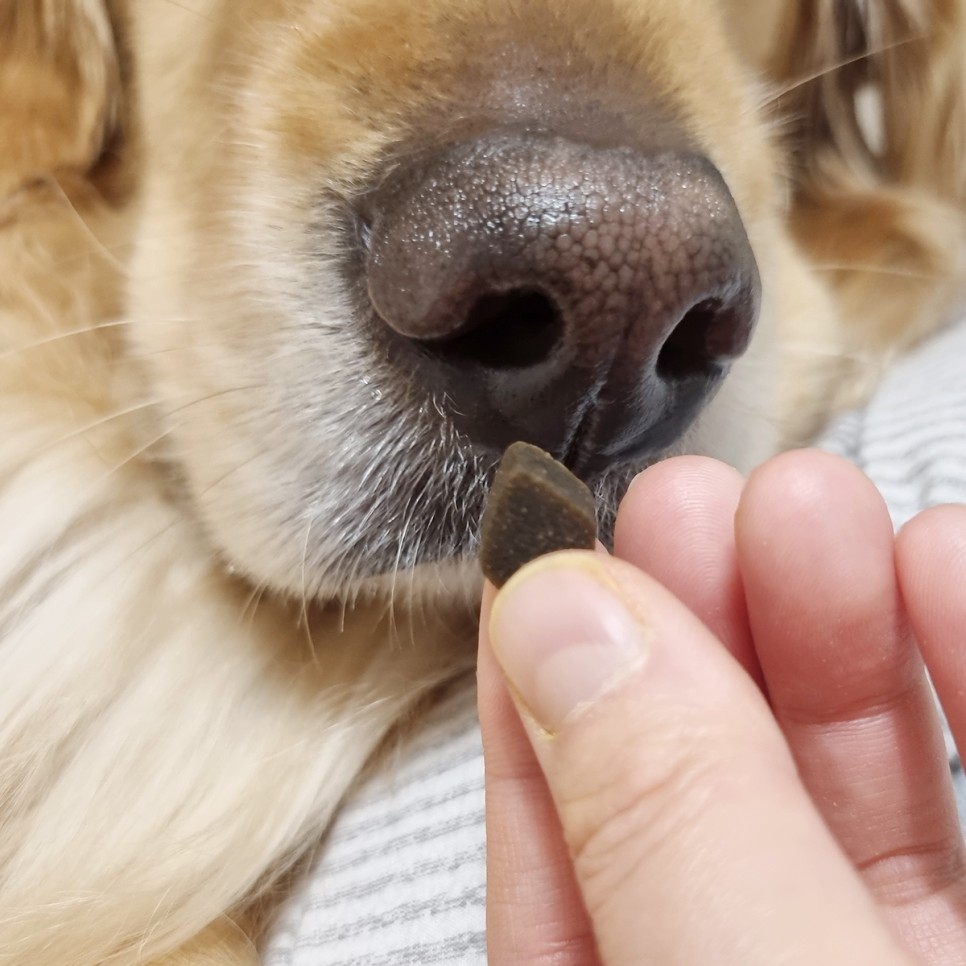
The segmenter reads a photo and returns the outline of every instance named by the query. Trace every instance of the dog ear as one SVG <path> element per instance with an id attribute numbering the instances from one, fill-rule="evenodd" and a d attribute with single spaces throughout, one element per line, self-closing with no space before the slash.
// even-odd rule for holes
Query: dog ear
<path id="1" fill-rule="evenodd" d="M 966 56 L 966 0 L 788 0 L 770 53 L 768 74 L 779 90 L 774 102 L 782 114 L 792 161 L 793 195 L 792 225 L 800 241 L 837 292 L 856 351 L 903 349 L 950 317 L 966 283 Z"/>
<path id="2" fill-rule="evenodd" d="M 0 101 L 4 106 L 0 116 L 0 197 L 30 182 L 64 173 L 87 174 L 96 165 L 119 130 L 121 115 L 121 74 L 113 21 L 107 0 L 4 0 L 0 5 Z"/>
<path id="3" fill-rule="evenodd" d="M 787 3 L 768 71 L 784 91 L 779 100 L 794 129 L 794 157 L 800 173 L 807 175 L 826 165 L 841 166 L 856 176 L 919 187 L 952 200 L 966 197 L 966 5 L 962 0 L 794 0 Z"/>

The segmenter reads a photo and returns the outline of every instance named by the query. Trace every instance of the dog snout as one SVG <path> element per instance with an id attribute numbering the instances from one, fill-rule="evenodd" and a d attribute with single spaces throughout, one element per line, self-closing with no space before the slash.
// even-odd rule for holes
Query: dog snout
<path id="1" fill-rule="evenodd" d="M 536 443 L 581 470 L 661 452 L 683 433 L 749 342 L 758 314 L 760 283 L 755 259 L 734 200 L 718 170 L 703 156 L 688 152 L 645 153 L 629 148 L 601 147 L 547 134 L 507 132 L 453 145 L 395 175 L 370 199 L 367 280 L 371 304 L 421 377 L 441 390 L 461 431 L 478 444 L 500 450 L 517 438 Z"/>

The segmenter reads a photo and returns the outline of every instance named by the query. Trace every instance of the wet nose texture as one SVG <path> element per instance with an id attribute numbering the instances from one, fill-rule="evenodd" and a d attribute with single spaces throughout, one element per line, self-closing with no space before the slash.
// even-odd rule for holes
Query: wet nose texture
<path id="1" fill-rule="evenodd" d="M 681 152 L 648 156 L 631 149 L 593 147 L 553 136 L 510 133 L 458 144 L 396 175 L 368 200 L 367 282 L 371 304 L 417 371 L 448 399 L 458 427 L 477 443 L 499 449 L 519 438 L 538 444 L 579 470 L 594 471 L 614 461 L 660 453 L 685 430 L 750 339 L 758 313 L 760 286 L 755 260 L 734 201 L 718 170 L 705 157 Z"/>

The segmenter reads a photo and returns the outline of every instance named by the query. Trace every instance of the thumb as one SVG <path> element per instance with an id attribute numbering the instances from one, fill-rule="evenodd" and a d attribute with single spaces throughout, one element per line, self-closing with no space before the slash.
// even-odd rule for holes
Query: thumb
<path id="1" fill-rule="evenodd" d="M 555 803 L 604 964 L 743 963 L 907 963 L 858 877 L 838 848 L 800 784 L 791 756 L 760 692 L 704 625 L 662 587 L 629 565 L 594 553 L 569 552 L 545 557 L 524 568 L 500 592 L 488 617 L 490 643 L 509 685 Z"/>

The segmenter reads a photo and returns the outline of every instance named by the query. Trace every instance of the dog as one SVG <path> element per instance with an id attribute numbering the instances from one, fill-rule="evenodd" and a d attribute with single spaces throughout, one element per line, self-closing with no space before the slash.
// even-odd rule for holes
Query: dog
<path id="1" fill-rule="evenodd" d="M 0 715 L 0 961 L 41 966 L 161 963 L 184 966 L 256 962 L 260 926 L 366 764 L 439 685 L 472 666 L 480 510 L 502 446 L 521 437 L 554 452 L 594 486 L 605 536 L 626 483 L 645 465 L 676 452 L 705 452 L 746 470 L 781 447 L 806 442 L 833 409 L 860 401 L 892 358 L 952 317 L 966 278 L 966 4 L 955 0 L 424 0 L 4 0 L 0 8 Z"/>

